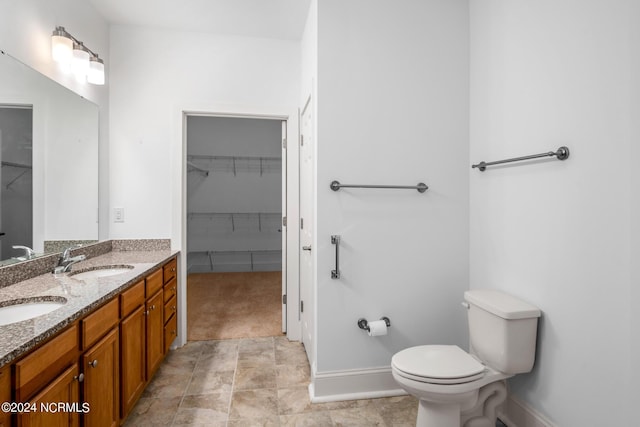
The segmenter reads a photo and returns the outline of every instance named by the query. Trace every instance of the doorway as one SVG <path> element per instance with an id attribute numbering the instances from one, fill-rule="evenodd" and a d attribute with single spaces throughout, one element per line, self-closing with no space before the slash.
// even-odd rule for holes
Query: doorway
<path id="1" fill-rule="evenodd" d="M 33 110 L 32 106 L 8 105 L 0 105 L 0 228 L 0 260 L 5 260 L 9 263 L 24 259 L 24 250 L 13 248 L 27 246 L 33 249 L 33 187 L 32 164 L 33 142 Z"/>
<path id="2" fill-rule="evenodd" d="M 286 164 L 283 160 L 282 142 L 286 135 L 286 121 L 279 119 L 201 115 L 186 115 L 186 152 L 187 294 L 187 339 L 194 340 L 229 339 L 281 335 L 286 329 L 286 312 L 282 296 L 286 294 L 286 228 L 282 226 L 283 213 L 286 209 Z"/>

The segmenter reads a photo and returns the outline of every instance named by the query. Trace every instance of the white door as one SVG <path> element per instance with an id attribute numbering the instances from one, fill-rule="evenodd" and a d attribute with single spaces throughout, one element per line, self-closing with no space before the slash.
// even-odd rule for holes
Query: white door
<path id="1" fill-rule="evenodd" d="M 312 104 L 309 98 L 301 115 L 300 162 L 300 261 L 300 294 L 299 308 L 302 340 L 310 363 L 313 363 L 313 313 L 314 305 L 312 288 L 313 284 L 314 259 L 313 252 L 316 249 L 312 247 L 314 231 L 313 227 L 314 221 L 313 215 L 314 201 L 313 197 L 314 179 L 314 149 L 312 111 Z"/>
<path id="2" fill-rule="evenodd" d="M 282 156 L 281 160 L 282 170 L 282 189 L 281 193 L 282 197 L 281 206 L 281 211 L 283 216 L 280 229 L 281 229 L 282 267 L 282 292 L 281 298 L 282 304 L 282 332 L 287 333 L 287 307 L 286 303 L 287 287 L 287 229 L 284 218 L 286 217 L 287 213 L 287 152 L 286 148 L 287 144 L 287 121 L 282 120 Z"/>

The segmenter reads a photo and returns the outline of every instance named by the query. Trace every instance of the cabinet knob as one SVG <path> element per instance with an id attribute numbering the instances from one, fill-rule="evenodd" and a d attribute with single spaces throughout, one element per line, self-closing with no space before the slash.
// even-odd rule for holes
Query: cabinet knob
<path id="1" fill-rule="evenodd" d="M 176 268 L 174 266 L 172 269 L 171 267 L 171 272 L 176 272 Z"/>
<path id="2" fill-rule="evenodd" d="M 149 314 L 149 310 L 147 310 L 142 313 L 146 316 L 150 315 Z"/>
<path id="3" fill-rule="evenodd" d="M 176 306 L 175 305 L 170 308 L 174 311 L 176 311 Z"/>
<path id="4" fill-rule="evenodd" d="M 98 364 L 98 360 L 96 359 L 88 363 L 90 367 L 96 368 Z"/>
<path id="5" fill-rule="evenodd" d="M 150 308 L 150 310 L 155 310 L 156 306 L 155 308 L 155 304 L 153 304 Z"/>
<path id="6" fill-rule="evenodd" d="M 176 292 L 176 288 L 175 285 L 172 289 L 173 292 Z"/>
<path id="7" fill-rule="evenodd" d="M 85 374 L 81 373 L 80 374 L 76 376 L 75 375 L 73 379 L 81 383 L 81 381 L 82 383 L 84 379 L 84 375 Z"/>

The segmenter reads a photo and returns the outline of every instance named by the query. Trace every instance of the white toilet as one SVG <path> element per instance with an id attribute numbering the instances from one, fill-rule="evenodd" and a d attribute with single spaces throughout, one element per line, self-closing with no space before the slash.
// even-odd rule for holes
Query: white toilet
<path id="1" fill-rule="evenodd" d="M 463 304 L 468 310 L 468 318 L 470 342 L 470 354 L 458 347 L 450 345 L 427 345 L 412 347 L 396 353 L 392 358 L 392 373 L 395 380 L 403 389 L 420 400 L 416 427 L 496 427 L 496 409 L 506 398 L 506 379 L 516 374 L 530 372 L 534 364 L 537 332 L 537 322 L 541 312 L 538 308 L 500 291 L 480 290 L 465 291 Z"/>

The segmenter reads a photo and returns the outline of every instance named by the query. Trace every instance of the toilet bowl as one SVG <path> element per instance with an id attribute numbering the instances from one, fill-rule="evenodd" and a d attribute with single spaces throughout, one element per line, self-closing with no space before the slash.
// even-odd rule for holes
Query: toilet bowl
<path id="1" fill-rule="evenodd" d="M 488 384 L 502 381 L 510 376 L 485 366 L 474 357 L 457 346 L 427 345 L 405 349 L 392 357 L 392 375 L 396 382 L 407 392 L 419 399 L 420 403 L 417 426 L 457 427 L 462 425 L 461 420 L 465 412 L 472 410 L 484 402 L 478 402 L 481 388 Z M 476 426 L 482 425 L 475 421 Z"/>
<path id="2" fill-rule="evenodd" d="M 494 427 L 496 420 L 496 409 L 506 398 L 506 379 L 516 374 L 530 371 L 533 365 L 539 309 L 501 292 L 488 290 L 465 291 L 465 306 L 469 311 L 469 320 L 471 352 L 467 352 L 455 345 L 422 345 L 402 350 L 392 357 L 391 365 L 393 378 L 405 391 L 419 399 L 419 406 L 416 427 Z"/>

